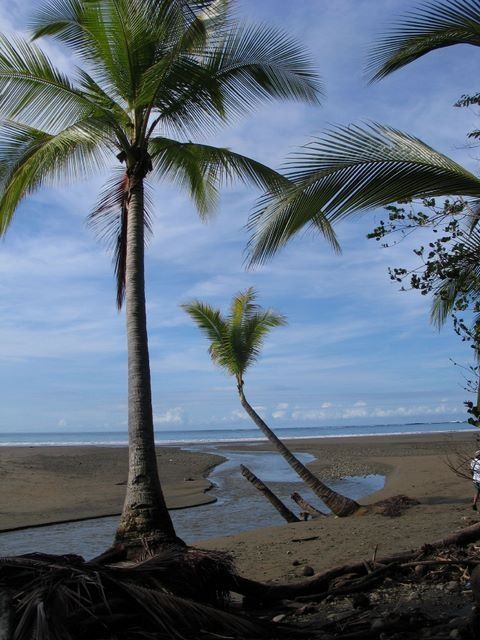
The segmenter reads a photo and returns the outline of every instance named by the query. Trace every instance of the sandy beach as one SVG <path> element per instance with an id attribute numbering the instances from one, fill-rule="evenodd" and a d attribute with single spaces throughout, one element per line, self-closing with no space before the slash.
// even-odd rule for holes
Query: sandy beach
<path id="1" fill-rule="evenodd" d="M 76 447 L 62 446 L 58 447 L 10 447 L 0 448 L 0 531 L 49 523 L 120 514 L 123 504 L 127 474 L 128 455 L 126 447 L 98 447 L 94 446 Z M 214 497 L 208 492 L 212 484 L 205 478 L 213 467 L 223 461 L 223 457 L 201 453 L 192 453 L 176 447 L 157 448 L 158 467 L 168 507 L 172 509 L 196 506 L 214 501 Z"/>
<path id="2" fill-rule="evenodd" d="M 457 477 L 446 466 L 446 456 L 461 452 L 468 456 L 476 450 L 475 433 L 440 434 L 334 438 L 290 441 L 289 446 L 295 451 L 312 453 L 317 459 L 309 466 L 323 479 L 375 473 L 387 476 L 383 490 L 364 498 L 361 502 L 365 504 L 400 493 L 416 498 L 421 504 L 410 509 L 401 517 L 389 518 L 374 514 L 343 519 L 331 517 L 312 521 L 267 528 L 218 539 L 198 542 L 197 547 L 228 550 L 233 555 L 241 573 L 262 580 L 293 580 L 300 577 L 303 565 L 311 565 L 316 571 L 346 561 L 372 557 L 376 548 L 378 556 L 419 546 L 477 521 L 479 516 L 470 509 L 472 490 L 471 482 Z M 126 450 L 122 448 L 95 447 L 0 448 L 0 476 L 2 487 L 0 498 L 0 529 L 5 530 L 37 524 L 118 513 L 121 508 L 126 478 Z M 221 457 L 169 447 L 158 449 L 159 469 L 170 508 L 199 505 L 214 499 L 208 492 L 210 484 L 206 477 L 213 466 L 222 461 Z M 223 445 L 224 450 L 269 450 L 269 444 L 261 442 Z"/>
<path id="3" fill-rule="evenodd" d="M 301 578 L 304 565 L 308 564 L 318 571 L 352 560 L 371 559 L 376 549 L 377 557 L 418 547 L 478 521 L 480 516 L 471 509 L 473 487 L 470 481 L 457 477 L 447 466 L 447 457 L 454 459 L 456 454 L 471 455 L 477 449 L 475 433 L 452 433 L 448 434 L 422 434 L 393 436 L 296 440 L 287 443 L 294 450 L 309 451 L 318 458 L 308 466 L 322 478 L 369 473 L 379 473 L 387 476 L 384 489 L 364 498 L 361 502 L 367 504 L 398 494 L 405 494 L 419 500 L 421 504 L 413 507 L 400 517 L 390 518 L 374 514 L 341 519 L 333 517 L 263 529 L 221 539 L 199 542 L 198 546 L 211 549 L 222 549 L 232 554 L 241 573 L 262 580 L 293 580 Z"/>

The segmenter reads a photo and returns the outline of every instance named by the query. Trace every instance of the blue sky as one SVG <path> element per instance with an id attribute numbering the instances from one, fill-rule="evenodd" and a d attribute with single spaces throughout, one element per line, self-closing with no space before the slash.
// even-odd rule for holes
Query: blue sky
<path id="1" fill-rule="evenodd" d="M 204 226 L 186 197 L 166 183 L 155 191 L 155 234 L 147 256 L 147 291 L 155 422 L 158 429 L 247 426 L 232 381 L 211 364 L 201 335 L 177 305 L 196 297 L 224 308 L 235 293 L 251 285 L 258 289 L 260 302 L 287 315 L 289 326 L 274 331 L 266 343 L 262 360 L 246 375 L 246 394 L 274 427 L 454 420 L 464 418 L 463 375 L 450 359 L 469 364 L 470 351 L 447 327 L 439 334 L 428 322 L 428 300 L 414 293 L 401 293 L 388 277 L 387 267 L 412 263 L 411 250 L 418 240 L 385 250 L 364 237 L 382 214 L 370 212 L 337 228 L 344 254 L 336 257 L 320 237 L 300 237 L 266 266 L 249 273 L 244 270 L 245 224 L 258 192 L 237 185 L 224 193 L 217 217 Z M 24 201 L 0 249 L 0 383 L 2 390 L 0 431 L 66 431 L 126 429 L 126 346 L 123 315 L 117 313 L 110 258 L 85 225 L 85 219 L 103 179 L 44 189 Z M 267 105 L 206 141 L 227 146 L 278 168 L 287 154 L 330 125 L 375 120 L 408 131 L 478 172 L 478 151 L 466 146 L 466 133 L 478 125 L 475 111 L 451 107 L 462 93 L 475 92 L 480 52 L 463 46 L 436 52 L 374 86 L 368 86 L 362 73 L 366 52 L 376 33 L 415 3 L 407 0 L 299 0 L 292 2 L 239 0 L 237 14 L 252 22 L 265 22 L 285 29 L 309 48 L 327 91 L 321 108 L 288 103 Z M 0 29 L 5 32 L 22 31 L 34 2 L 14 2 L 0 5 Z M 63 68 L 69 69 L 69 56 L 48 44 L 49 55 Z"/>

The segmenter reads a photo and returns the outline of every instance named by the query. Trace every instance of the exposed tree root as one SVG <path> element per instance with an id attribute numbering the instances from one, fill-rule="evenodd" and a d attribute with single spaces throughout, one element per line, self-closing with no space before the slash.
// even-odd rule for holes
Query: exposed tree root
<path id="1" fill-rule="evenodd" d="M 293 637 L 299 628 L 234 613 L 228 610 L 230 592 L 240 593 L 258 605 L 288 599 L 296 614 L 286 618 L 297 622 L 295 615 L 313 610 L 328 598 L 341 598 L 347 595 L 358 599 L 360 608 L 334 620 L 322 618 L 306 628 L 303 620 L 301 632 L 311 638 L 351 640 L 355 638 L 404 637 L 410 628 L 424 628 L 432 638 L 448 637 L 450 618 L 433 618 L 424 613 L 417 620 L 398 611 L 383 616 L 376 627 L 361 608 L 368 608 L 367 592 L 381 588 L 387 576 L 416 582 L 424 576 L 454 571 L 462 579 L 470 582 L 477 606 L 470 621 L 464 621 L 464 629 L 479 629 L 480 588 L 480 558 L 475 547 L 471 551 L 458 549 L 480 539 L 480 522 L 418 549 L 376 559 L 337 566 L 298 583 L 274 585 L 263 584 L 237 575 L 228 555 L 192 548 L 172 547 L 141 562 L 123 562 L 108 566 L 85 561 L 78 556 L 51 556 L 40 554 L 0 559 L 0 591 L 11 597 L 12 624 L 16 640 L 110 640 L 114 638 L 120 640 L 188 640 L 249 639 Z M 461 638 L 478 638 L 465 631 Z"/>
<path id="2" fill-rule="evenodd" d="M 368 563 L 363 561 L 341 565 L 316 574 L 310 578 L 300 582 L 289 584 L 266 584 L 254 581 L 241 577 L 236 577 L 235 582 L 232 586 L 232 590 L 256 601 L 271 602 L 283 599 L 289 599 L 327 592 L 330 584 L 334 579 L 345 574 L 355 574 L 359 576 L 368 575 L 369 567 Z M 454 533 L 441 540 L 426 544 L 419 549 L 403 552 L 377 559 L 377 564 L 395 566 L 417 559 L 421 559 L 423 555 L 433 550 L 448 546 L 463 546 L 480 539 L 480 522 Z"/>

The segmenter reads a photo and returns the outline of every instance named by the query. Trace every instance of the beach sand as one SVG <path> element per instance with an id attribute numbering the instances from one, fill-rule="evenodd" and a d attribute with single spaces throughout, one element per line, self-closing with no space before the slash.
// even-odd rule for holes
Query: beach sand
<path id="1" fill-rule="evenodd" d="M 48 523 L 120 514 L 123 504 L 127 474 L 128 456 L 126 447 L 97 447 L 93 446 L 77 447 L 62 446 L 58 447 L 10 447 L 0 448 L 0 531 Z M 194 453 L 174 447 L 157 448 L 157 457 L 160 476 L 168 507 L 172 509 L 202 505 L 216 500 L 209 491 L 211 484 L 206 478 L 210 470 L 225 459 L 219 456 L 202 453 Z"/>
<path id="2" fill-rule="evenodd" d="M 477 521 L 479 516 L 471 510 L 472 485 L 469 480 L 459 478 L 447 468 L 446 456 L 455 457 L 456 452 L 469 456 L 478 448 L 474 433 L 333 438 L 289 441 L 289 446 L 295 451 L 312 453 L 317 459 L 309 466 L 323 479 L 380 472 L 386 476 L 386 485 L 382 490 L 361 500 L 365 504 L 400 493 L 416 498 L 422 503 L 399 517 L 389 518 L 374 514 L 341 519 L 332 517 L 263 529 L 219 539 L 197 542 L 197 547 L 226 550 L 233 555 L 240 573 L 259 580 L 292 580 L 301 578 L 303 565 L 308 564 L 316 571 L 352 560 L 370 559 L 377 548 L 377 556 L 418 547 Z M 119 513 L 125 488 L 127 458 L 125 449 L 104 447 L 50 447 L 46 448 L 0 448 L 0 530 L 42 523 Z M 159 449 L 159 468 L 169 507 L 175 507 L 200 504 L 214 499 L 206 490 L 210 484 L 204 477 L 213 466 L 221 461 L 221 457 L 169 447 Z M 267 442 L 224 445 L 229 450 L 270 450 Z"/>
<path id="3" fill-rule="evenodd" d="M 426 543 L 441 539 L 451 532 L 479 521 L 480 516 L 471 509 L 473 490 L 471 481 L 457 477 L 447 466 L 447 457 L 455 460 L 457 455 L 470 456 L 479 448 L 476 442 L 476 433 L 439 434 L 300 440 L 289 441 L 288 445 L 294 450 L 311 452 L 317 459 L 308 466 L 322 478 L 368 473 L 378 473 L 386 475 L 386 483 L 383 489 L 362 499 L 360 503 L 367 504 L 398 494 L 405 494 L 419 500 L 422 504 L 410 508 L 400 517 L 390 518 L 375 514 L 340 519 L 333 517 L 263 529 L 215 540 L 199 541 L 196 545 L 203 548 L 223 550 L 231 553 L 241 574 L 262 581 L 276 580 L 287 581 L 302 579 L 303 566 L 310 565 L 316 572 L 346 562 L 372 558 L 376 549 L 377 557 L 419 547 Z M 268 449 L 268 445 L 263 443 L 252 448 Z"/>

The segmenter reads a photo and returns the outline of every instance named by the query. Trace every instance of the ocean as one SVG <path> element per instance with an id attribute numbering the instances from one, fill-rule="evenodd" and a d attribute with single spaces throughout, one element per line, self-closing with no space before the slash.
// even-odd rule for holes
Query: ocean
<path id="1" fill-rule="evenodd" d="M 276 427 L 275 432 L 280 439 L 316 438 L 329 437 L 346 437 L 372 435 L 389 435 L 462 431 L 472 431 L 476 429 L 466 422 L 432 422 L 428 423 L 416 423 L 365 425 L 315 426 Z M 57 431 L 0 432 L 0 446 L 83 446 L 87 445 L 106 446 L 127 446 L 127 431 L 83 431 L 71 432 L 56 430 Z M 257 441 L 265 440 L 257 428 L 253 427 L 232 429 L 233 428 L 187 429 L 181 428 L 171 429 L 157 428 L 155 438 L 157 444 L 172 444 Z"/>

